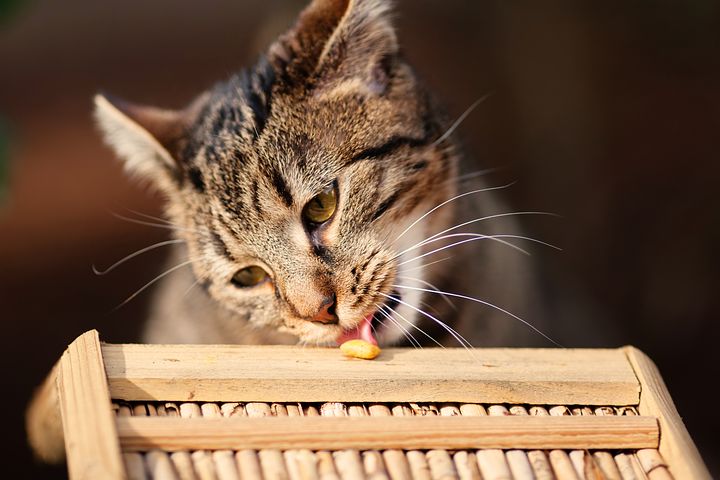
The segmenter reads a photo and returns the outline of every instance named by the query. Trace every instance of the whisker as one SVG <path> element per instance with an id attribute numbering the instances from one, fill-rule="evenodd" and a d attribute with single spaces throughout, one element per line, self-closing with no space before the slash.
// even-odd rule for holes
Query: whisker
<path id="1" fill-rule="evenodd" d="M 189 294 L 192 289 L 200 283 L 200 278 L 197 278 L 191 285 L 190 287 L 186 289 L 186 290 L 183 294 L 182 298 L 184 298 Z"/>
<path id="2" fill-rule="evenodd" d="M 428 240 L 393 257 L 393 260 L 410 250 L 439 241 L 455 237 L 473 237 L 474 240 L 479 240 L 486 239 L 495 241 L 514 249 L 526 255 L 531 256 L 530 252 L 512 243 L 502 240 L 504 238 L 508 238 L 528 241 L 540 244 L 562 252 L 562 248 L 535 238 L 520 235 L 508 234 L 500 234 L 490 235 L 462 232 L 464 233 L 451 234 Z M 472 240 L 466 240 L 452 244 L 447 246 L 448 248 L 466 243 Z M 444 248 L 439 248 L 428 253 L 434 253 Z M 405 262 L 414 261 L 412 259 Z M 421 258 L 421 256 L 415 258 Z"/>
<path id="3" fill-rule="evenodd" d="M 444 292 L 421 288 L 399 285 L 393 285 L 393 287 L 439 294 L 440 293 L 454 297 L 465 299 L 485 305 L 495 309 L 521 322 L 546 339 L 558 347 L 562 347 L 562 345 L 552 339 L 527 321 L 512 313 L 498 306 L 486 301 L 463 295 L 450 292 Z"/>
<path id="4" fill-rule="evenodd" d="M 375 339 L 377 339 L 378 335 L 377 330 L 373 324 L 372 320 L 370 323 L 371 332 L 372 330 Z"/>
<path id="5" fill-rule="evenodd" d="M 405 274 L 406 273 L 421 269 L 434 264 L 442 262 L 448 260 L 452 258 L 452 256 L 448 256 L 441 259 L 430 262 L 426 264 L 422 264 L 418 266 L 414 267 L 404 270 Z"/>
<path id="6" fill-rule="evenodd" d="M 112 310 L 115 311 L 124 306 L 142 292 L 159 280 L 173 272 L 192 263 L 194 261 L 199 259 L 196 258 L 194 259 L 190 259 L 184 262 L 169 269 L 157 276 L 149 282 L 144 285 L 134 293 Z"/>
<path id="7" fill-rule="evenodd" d="M 473 348 L 471 344 L 460 334 L 451 327 L 437 318 L 422 310 L 396 297 L 384 294 L 385 293 L 380 292 L 380 294 L 399 303 L 403 304 L 429 318 L 434 321 L 448 332 L 457 341 L 465 348 L 469 351 Z"/>
<path id="8" fill-rule="evenodd" d="M 396 238 L 393 242 L 394 243 L 406 233 L 419 222 L 438 209 L 451 202 L 459 199 L 469 195 L 491 191 L 503 189 L 508 188 L 516 183 L 516 180 L 505 185 L 498 186 L 492 187 L 488 187 L 474 190 L 457 195 L 441 203 L 430 210 L 417 219 L 409 226 L 402 232 Z"/>
<path id="9" fill-rule="evenodd" d="M 503 217 L 522 215 L 540 215 L 557 216 L 559 215 L 548 212 L 539 212 L 530 211 L 526 212 L 509 212 L 481 217 L 450 227 L 440 232 L 434 234 L 421 241 L 405 250 L 396 256 L 400 256 L 401 254 L 418 247 L 439 236 L 467 225 L 487 220 Z"/>
<path id="10" fill-rule="evenodd" d="M 468 221 L 462 223 L 446 229 L 431 236 L 425 240 L 428 240 L 465 226 L 483 221 L 499 218 L 512 216 L 531 215 L 538 215 L 558 217 L 560 216 L 551 212 L 535 211 L 523 211 L 519 212 L 509 212 L 491 215 L 478 218 Z"/>
<path id="11" fill-rule="evenodd" d="M 125 208 L 127 211 L 138 216 L 151 220 L 157 221 L 166 224 L 175 226 L 177 225 L 167 219 L 166 218 L 158 217 L 141 212 L 129 208 Z"/>
<path id="12" fill-rule="evenodd" d="M 162 224 L 145 221 L 136 219 L 112 212 L 110 213 L 117 218 L 128 222 L 152 227 L 156 228 L 165 229 L 173 231 L 184 231 L 194 233 L 201 235 L 207 233 L 196 230 L 170 224 Z"/>
<path id="13" fill-rule="evenodd" d="M 421 349 L 423 348 L 419 341 L 413 337 L 411 333 L 396 320 L 384 312 L 379 310 L 378 311 L 386 318 L 383 321 L 382 319 L 383 325 L 386 320 L 389 321 L 399 329 L 403 335 L 413 347 L 417 349 L 417 348 Z"/>
<path id="14" fill-rule="evenodd" d="M 112 271 L 119 266 L 128 261 L 146 252 L 165 246 L 184 242 L 184 240 L 178 239 L 174 239 L 172 240 L 162 241 L 141 249 L 119 260 L 106 269 L 104 270 L 99 270 L 93 265 L 91 266 L 94 274 L 100 276 L 104 275 Z"/>
<path id="15" fill-rule="evenodd" d="M 468 239 L 457 242 L 438 248 L 426 253 L 404 261 L 397 264 L 398 267 L 405 264 L 412 262 L 429 255 L 454 247 L 470 242 L 488 239 L 492 239 L 494 237 L 490 236 L 481 235 L 481 236 Z M 531 255 L 529 253 L 521 248 L 500 239 L 496 240 L 501 243 L 505 244 L 527 255 Z"/>
<path id="16" fill-rule="evenodd" d="M 411 335 L 409 331 L 400 324 L 397 321 L 382 310 L 382 306 L 378 304 L 375 305 L 378 307 L 378 312 L 382 314 L 386 319 L 398 327 L 398 328 L 405 337 L 411 344 L 415 348 L 422 348 L 421 344 Z"/>
<path id="17" fill-rule="evenodd" d="M 397 275 L 397 278 L 403 278 L 407 280 L 411 280 L 419 282 L 439 292 L 441 291 L 436 286 L 431 283 L 424 280 L 418 278 L 400 275 Z M 442 297 L 445 301 L 453 310 L 457 310 L 456 306 L 442 293 Z"/>
<path id="18" fill-rule="evenodd" d="M 440 137 L 431 145 L 432 147 L 436 146 L 441 143 L 449 137 L 459 126 L 475 108 L 486 100 L 486 99 L 492 94 L 488 93 L 478 99 L 465 110 L 461 115 L 447 130 L 444 134 Z"/>
<path id="19" fill-rule="evenodd" d="M 408 320 L 396 310 L 386 304 L 385 307 L 395 314 L 412 327 L 417 330 L 437 345 L 441 348 L 445 348 L 446 347 L 439 342 L 433 337 L 418 326 Z"/>
<path id="20" fill-rule="evenodd" d="M 524 254 L 530 256 L 529 252 L 509 242 L 500 239 L 498 235 L 490 235 L 470 233 L 464 233 L 462 234 L 453 234 L 437 239 L 425 240 L 424 243 L 419 244 L 395 255 L 392 259 L 393 261 L 402 255 L 416 248 L 448 238 L 459 236 L 471 236 L 472 238 L 441 247 L 421 255 L 405 261 L 397 265 L 401 265 L 407 263 L 439 251 L 473 241 L 488 239 L 503 244 Z"/>
<path id="21" fill-rule="evenodd" d="M 488 168 L 466 173 L 457 177 L 453 180 L 459 182 L 464 182 L 470 180 L 496 172 L 501 170 L 505 167 L 491 167 L 493 168 Z"/>

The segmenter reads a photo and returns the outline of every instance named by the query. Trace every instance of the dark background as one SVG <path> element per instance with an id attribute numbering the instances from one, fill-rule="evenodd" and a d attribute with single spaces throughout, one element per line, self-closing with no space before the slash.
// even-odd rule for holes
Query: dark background
<path id="1" fill-rule="evenodd" d="M 720 424 L 709 395 L 720 376 L 718 357 L 720 299 L 720 189 L 720 8 L 709 0 L 664 1 L 544 2 L 399 0 L 397 22 L 406 54 L 454 118 L 481 95 L 493 93 L 458 130 L 476 167 L 501 167 L 492 181 L 519 181 L 505 192 L 513 208 L 556 212 L 563 217 L 525 223 L 532 235 L 562 246 L 564 251 L 533 249 L 543 271 L 544 291 L 562 328 L 556 339 L 567 346 L 639 346 L 657 362 L 691 434 L 712 471 L 719 476 Z M 178 107 L 206 87 L 249 62 L 289 24 L 304 2 L 271 0 L 156 1 L 0 1 L 0 317 L 2 321 L 3 406 L 9 465 L 23 469 L 16 477 L 63 478 L 63 470 L 34 466 L 24 440 L 21 414 L 30 395 L 68 343 L 85 330 L 96 327 L 107 342 L 135 341 L 148 297 L 145 293 L 115 313 L 113 308 L 162 269 L 162 252 L 149 253 L 102 278 L 91 273 L 91 264 L 105 266 L 128 253 L 167 237 L 167 232 L 120 221 L 110 213 L 131 210 L 159 214 L 159 202 L 141 186 L 127 180 L 108 149 L 104 148 L 91 121 L 91 97 L 99 88 L 139 102 Z"/>

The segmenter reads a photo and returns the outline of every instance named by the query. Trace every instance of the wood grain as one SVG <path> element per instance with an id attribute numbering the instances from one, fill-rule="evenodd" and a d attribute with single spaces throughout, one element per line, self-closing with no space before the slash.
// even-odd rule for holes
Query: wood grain
<path id="1" fill-rule="evenodd" d="M 123 451 L 145 451 L 157 448 L 170 451 L 190 449 L 309 449 L 313 450 L 374 449 L 567 449 L 616 449 L 657 448 L 659 432 L 655 417 L 515 417 L 511 416 L 489 417 L 372 417 L 272 417 L 219 419 L 203 418 L 117 417 L 117 427 Z"/>
<path id="2" fill-rule="evenodd" d="M 57 386 L 57 374 L 59 367 L 59 362 L 53 368 L 42 384 L 36 390 L 26 412 L 26 432 L 28 441 L 37 459 L 50 463 L 62 463 L 65 459 L 65 454 L 62 425 Z"/>
<path id="3" fill-rule="evenodd" d="M 70 477 L 74 479 L 125 479 L 125 474 L 115 424 L 97 330 L 92 330 L 78 337 L 67 349 L 61 357 L 57 374 L 57 389 L 62 420 L 65 448 Z"/>
<path id="4" fill-rule="evenodd" d="M 282 346 L 156 345 L 108 345 L 102 345 L 111 396 L 123 400 L 313 402 L 333 401 L 344 402 L 448 402 L 605 405 L 636 405 L 639 400 L 639 383 L 623 351 L 603 349 L 477 349 L 471 353 L 463 349 L 387 349 L 374 361 L 345 358 L 337 348 L 306 348 Z"/>
<path id="5" fill-rule="evenodd" d="M 660 422 L 661 434 L 659 450 L 670 468 L 671 472 L 675 478 L 682 479 L 708 480 L 712 478 L 686 428 L 678 412 L 663 380 L 655 364 L 641 351 L 633 347 L 625 347 L 625 351 L 642 385 L 642 390 L 638 410 L 641 415 L 657 416 Z"/>

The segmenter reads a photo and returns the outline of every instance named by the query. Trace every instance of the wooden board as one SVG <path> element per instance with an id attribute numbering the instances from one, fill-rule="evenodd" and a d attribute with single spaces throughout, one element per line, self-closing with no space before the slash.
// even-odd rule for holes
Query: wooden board
<path id="1" fill-rule="evenodd" d="M 93 330 L 82 335 L 71 344 L 61 358 L 57 375 L 57 390 L 62 420 L 65 449 L 70 477 L 74 479 L 121 479 L 126 477 L 120 454 L 120 449 L 100 347 L 97 331 Z"/>
<path id="2" fill-rule="evenodd" d="M 437 417 L 278 417 L 217 419 L 209 418 L 186 419 L 155 417 L 121 417 L 116 420 L 123 451 L 146 451 L 157 448 L 169 451 L 200 449 L 218 450 L 229 449 L 309 449 L 313 450 L 376 449 L 620 449 L 657 448 L 659 433 L 657 419 L 653 417 L 628 416 L 533 417 L 529 416 Z"/>
<path id="3" fill-rule="evenodd" d="M 370 361 L 345 358 L 336 348 L 303 348 L 279 346 L 140 345 L 102 345 L 110 392 L 113 398 L 129 400 L 200 401 L 395 402 L 401 401 L 440 402 L 609 405 L 633 405 L 638 403 L 640 386 L 623 350 L 596 349 L 590 350 L 560 349 L 477 349 L 472 352 L 462 349 L 386 349 L 376 360 Z"/>
<path id="4" fill-rule="evenodd" d="M 662 434 L 659 451 L 671 467 L 671 473 L 679 479 L 711 480 L 711 476 L 680 417 L 664 382 L 655 364 L 641 351 L 633 347 L 626 347 L 625 350 L 643 387 L 638 408 L 641 415 L 650 415 L 659 417 Z"/>

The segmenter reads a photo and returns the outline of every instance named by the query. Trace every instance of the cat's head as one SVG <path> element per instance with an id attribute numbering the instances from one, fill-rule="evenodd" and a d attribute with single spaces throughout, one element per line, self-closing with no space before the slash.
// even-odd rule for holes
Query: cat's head
<path id="1" fill-rule="evenodd" d="M 402 253 L 448 219 L 446 214 L 432 215 L 395 240 L 419 215 L 453 195 L 456 166 L 452 145 L 437 141 L 444 131 L 429 99 L 400 55 L 386 0 L 315 0 L 303 11 L 294 27 L 271 46 L 255 67 L 204 93 L 182 111 L 139 106 L 101 96 L 96 97 L 96 116 L 108 142 L 126 162 L 127 171 L 150 179 L 167 197 L 167 214 L 178 227 L 175 234 L 185 241 L 195 275 L 212 298 L 243 321 L 297 335 L 301 341 L 327 343 L 344 336 L 374 336 L 369 331 L 385 318 L 376 313 L 380 305 L 391 305 L 406 321 L 414 321 L 418 313 L 406 304 L 418 305 L 418 295 L 406 293 L 400 302 L 392 299 L 397 276 L 403 273 L 402 262 L 420 253 L 419 249 Z M 377 335 L 384 344 L 403 336 L 397 325 L 387 322 Z"/>

